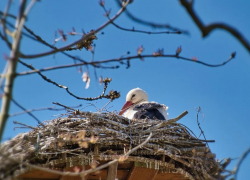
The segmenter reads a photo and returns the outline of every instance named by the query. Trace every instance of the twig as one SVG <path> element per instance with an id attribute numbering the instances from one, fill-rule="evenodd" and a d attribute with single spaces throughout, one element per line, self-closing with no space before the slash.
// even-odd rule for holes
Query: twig
<path id="1" fill-rule="evenodd" d="M 55 50 L 57 50 L 57 48 L 51 45 L 44 40 L 39 36 L 37 35 L 27 27 L 25 26 L 24 25 L 24 29 L 27 31 L 36 38 L 36 40 L 51 48 Z M 73 56 L 65 52 L 61 51 L 61 53 L 75 60 L 77 60 L 83 63 L 88 63 L 84 60 L 83 60 L 78 57 Z M 95 68 L 95 65 L 94 64 L 90 64 L 93 65 Z"/>
<path id="2" fill-rule="evenodd" d="M 23 75 L 27 75 L 39 72 L 49 71 L 51 70 L 67 68 L 79 66 L 83 65 L 87 65 L 96 64 L 94 65 L 107 63 L 114 62 L 122 62 L 122 60 L 126 60 L 129 59 L 129 60 L 145 58 L 153 58 L 151 57 L 158 58 L 175 58 L 201 64 L 210 67 L 219 67 L 225 65 L 229 62 L 234 58 L 235 58 L 235 53 L 232 53 L 229 59 L 219 64 L 209 64 L 199 60 L 195 60 L 193 59 L 180 56 L 175 55 L 177 54 L 169 55 L 163 55 L 159 56 L 151 55 L 137 55 L 125 57 L 116 58 L 114 59 L 110 59 L 92 62 L 84 63 L 76 63 L 67 65 L 63 65 L 59 66 L 45 68 L 37 70 L 30 71 L 18 73 L 16 75 L 18 76 Z M 119 66 L 114 66 L 112 67 L 108 67 L 114 69 L 116 68 L 119 68 Z M 103 68 L 105 67 L 100 67 Z"/>
<path id="3" fill-rule="evenodd" d="M 68 87 L 59 84 L 54 81 L 53 81 L 45 76 L 40 72 L 37 70 L 32 66 L 25 63 L 20 60 L 19 61 L 20 63 L 36 72 L 38 74 L 46 81 L 53 84 L 58 87 L 61 88 L 65 89 L 68 93 L 69 94 L 74 97 L 81 100 L 86 100 L 91 101 L 104 98 L 110 99 L 110 96 L 109 95 L 105 95 L 106 90 L 109 82 L 104 82 L 104 89 L 102 94 L 98 96 L 93 98 L 89 97 L 86 98 L 77 96 L 73 94 L 73 93 L 69 91 Z"/>
<path id="4" fill-rule="evenodd" d="M 205 136 L 204 132 L 201 127 L 199 121 L 199 113 L 201 112 L 201 108 L 199 107 L 198 106 L 197 115 L 197 124 L 201 132 L 201 133 L 203 136 L 208 147 L 209 147 L 208 143 Z"/>
<path id="5" fill-rule="evenodd" d="M 66 109 L 72 110 L 74 111 L 76 110 L 72 108 L 64 105 L 57 102 L 51 102 L 54 104 L 64 107 Z"/>
<path id="6" fill-rule="evenodd" d="M 179 29 L 171 26 L 167 24 L 162 24 L 151 22 L 144 20 L 140 19 L 136 17 L 126 9 L 124 13 L 132 20 L 136 22 L 144 25 L 153 27 L 154 28 L 163 28 L 172 30 L 178 32 L 185 34 L 189 34 L 188 31 L 182 30 Z M 116 0 L 117 3 L 120 7 L 121 5 L 120 1 Z"/>
<path id="7" fill-rule="evenodd" d="M 156 125 L 148 129 L 147 130 L 142 132 L 141 134 L 146 134 L 154 130 L 159 129 L 159 128 L 165 126 L 163 125 L 169 124 L 175 122 L 179 120 L 187 114 L 189 113 L 186 111 L 185 110 L 182 114 L 175 118 L 167 120 L 168 121 L 164 121 L 159 124 Z"/>
<path id="8" fill-rule="evenodd" d="M 205 37 L 211 33 L 209 32 L 211 32 L 216 29 L 222 29 L 230 33 L 237 39 L 241 42 L 241 43 L 248 51 L 250 54 L 250 44 L 247 40 L 238 30 L 231 26 L 223 23 L 215 23 L 205 26 L 196 13 L 193 8 L 193 3 L 192 1 L 184 0 L 180 0 L 180 1 L 182 5 L 186 10 L 189 14 L 198 27 L 202 33 L 202 36 Z"/>
<path id="9" fill-rule="evenodd" d="M 123 4 L 121 8 L 117 13 L 116 15 L 111 18 L 111 20 L 109 20 L 102 25 L 98 28 L 95 30 L 91 31 L 80 39 L 63 47 L 59 48 L 55 50 L 50 51 L 38 54 L 30 55 L 21 55 L 22 58 L 31 59 L 45 56 L 53 54 L 60 51 L 64 51 L 77 44 L 88 39 L 90 37 L 100 31 L 108 25 L 113 21 L 120 16 L 123 11 L 125 10 L 127 5 L 128 5 L 129 1 L 127 1 L 127 2 Z"/>
<path id="10" fill-rule="evenodd" d="M 240 166 L 241 165 L 243 161 L 250 152 L 250 148 L 248 148 L 242 155 L 236 166 L 234 170 L 235 174 L 234 178 L 236 179 L 234 180 L 237 180 L 237 177 Z"/>
<path id="11" fill-rule="evenodd" d="M 54 107 L 49 107 L 39 108 L 26 110 L 21 112 L 15 113 L 8 115 L 11 117 L 12 116 L 16 116 L 22 114 L 24 114 L 29 112 L 38 111 L 45 110 L 60 111 L 65 110 L 65 108 L 61 109 L 57 109 L 53 106 Z M 82 104 L 78 105 L 70 108 L 75 108 L 80 107 L 83 105 Z M 66 107 L 69 108 L 71 107 Z"/>
<path id="12" fill-rule="evenodd" d="M 31 129 L 35 130 L 38 129 L 31 126 L 25 124 L 15 121 L 13 121 L 14 124 L 18 124 L 26 127 Z"/>
<path id="13" fill-rule="evenodd" d="M 16 101 L 13 99 L 11 99 L 12 102 L 24 111 L 27 111 L 25 108 Z M 32 117 L 40 124 L 44 126 L 42 122 L 35 116 L 30 112 L 27 112 L 27 114 L 28 114 Z"/>
<path id="14" fill-rule="evenodd" d="M 133 28 L 132 29 L 124 28 L 118 25 L 112 21 L 111 20 L 111 24 L 112 24 L 119 29 L 126 31 L 141 33 L 148 34 L 180 34 L 183 32 L 179 31 L 174 31 L 172 32 L 168 31 L 154 32 L 150 31 L 136 30 Z M 107 19 L 110 19 L 109 14 L 109 13 L 105 7 L 104 5 L 102 6 L 105 12 L 107 17 L 109 18 Z"/>
<path id="15" fill-rule="evenodd" d="M 3 14 L 3 19 L 1 19 L 1 23 L 3 28 L 3 38 L 9 47 L 10 43 L 11 44 L 8 39 L 8 37 L 6 31 L 7 31 L 6 24 L 6 20 L 8 13 L 8 12 L 10 8 L 10 6 L 12 2 L 13 1 L 9 0 L 8 1 L 7 5 Z"/>

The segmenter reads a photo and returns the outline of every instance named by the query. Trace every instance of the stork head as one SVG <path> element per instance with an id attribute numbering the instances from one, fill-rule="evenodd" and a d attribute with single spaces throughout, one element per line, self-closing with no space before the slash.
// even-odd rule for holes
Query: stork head
<path id="1" fill-rule="evenodd" d="M 126 102 L 123 106 L 119 114 L 120 115 L 122 115 L 127 109 L 133 105 L 140 103 L 144 101 L 148 101 L 148 96 L 146 92 L 139 88 L 135 88 L 135 89 L 130 90 L 127 95 L 126 98 Z"/>

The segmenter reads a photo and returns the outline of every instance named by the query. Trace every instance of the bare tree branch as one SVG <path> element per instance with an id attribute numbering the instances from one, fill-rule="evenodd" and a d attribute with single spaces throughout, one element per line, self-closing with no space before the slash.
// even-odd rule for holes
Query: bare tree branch
<path id="1" fill-rule="evenodd" d="M 171 55 L 162 55 L 158 56 L 154 55 L 137 55 L 125 57 L 116 58 L 114 59 L 110 59 L 98 61 L 83 63 L 76 63 L 67 65 L 63 65 L 59 66 L 45 68 L 37 70 L 33 69 L 35 70 L 25 72 L 21 72 L 16 74 L 18 76 L 22 75 L 26 75 L 35 73 L 53 70 L 79 66 L 84 65 L 96 64 L 96 67 L 105 68 L 110 68 L 114 69 L 119 68 L 119 66 L 105 67 L 101 66 L 97 66 L 97 65 L 107 63 L 114 62 L 118 62 L 122 64 L 125 64 L 121 61 L 130 59 L 129 60 L 145 58 L 153 58 L 151 57 L 158 58 L 175 58 L 183 60 L 201 64 L 210 67 L 219 67 L 224 65 L 231 61 L 231 60 L 235 58 L 235 53 L 236 52 L 232 53 L 229 59 L 219 64 L 209 64 L 202 61 L 190 58 L 183 57 L 175 54 Z"/>
<path id="2" fill-rule="evenodd" d="M 132 20 L 138 23 L 148 26 L 155 28 L 161 28 L 168 29 L 178 32 L 185 34 L 189 34 L 188 31 L 178 29 L 178 28 L 173 27 L 168 24 L 158 24 L 160 23 L 151 22 L 144 20 L 141 19 L 136 17 L 126 9 L 124 13 Z M 119 0 L 116 0 L 117 3 L 120 7 L 121 5 L 121 4 Z"/>
<path id="3" fill-rule="evenodd" d="M 112 21 L 111 20 L 111 24 L 112 24 L 119 29 L 126 31 L 135 32 L 149 34 L 182 34 L 182 32 L 180 31 L 172 31 L 174 32 L 168 31 L 155 32 L 149 31 L 139 30 L 135 30 L 133 27 L 132 29 L 124 28 L 118 25 Z M 104 5 L 102 6 L 106 14 L 106 15 L 110 21 L 109 12 L 109 10 L 108 12 Z"/>
<path id="4" fill-rule="evenodd" d="M 24 111 L 37 121 L 39 124 L 43 125 L 41 121 L 34 115 L 30 112 L 25 109 L 25 108 L 16 101 L 13 99 L 10 100 L 13 102 L 13 103 Z M 10 114 L 9 116 L 11 116 Z"/>
<path id="5" fill-rule="evenodd" d="M 196 13 L 193 8 L 193 1 L 184 0 L 180 0 L 181 3 L 183 7 L 184 7 L 191 17 L 201 31 L 202 32 L 202 36 L 205 37 L 211 33 L 209 32 L 211 32 L 216 29 L 222 29 L 230 33 L 237 39 L 241 42 L 241 43 L 248 51 L 250 54 L 250 44 L 247 40 L 238 30 L 231 26 L 223 23 L 215 23 L 205 26 Z"/>
<path id="6" fill-rule="evenodd" d="M 66 90 L 70 95 L 78 99 L 83 100 L 91 101 L 104 98 L 110 99 L 112 100 L 120 97 L 120 94 L 115 91 L 110 91 L 109 95 L 105 95 L 105 93 L 109 82 L 110 83 L 112 78 L 108 79 L 107 78 L 103 80 L 104 85 L 104 89 L 102 94 L 98 96 L 93 98 L 89 97 L 86 98 L 77 96 L 73 94 L 73 93 L 69 91 L 68 87 L 59 84 L 54 81 L 53 81 L 45 76 L 40 72 L 38 71 L 32 66 L 25 63 L 20 60 L 19 61 L 20 63 L 29 68 L 35 71 L 46 81 L 55 85 L 60 88 L 62 88 Z"/>
<path id="7" fill-rule="evenodd" d="M 6 122 L 9 116 L 8 114 L 10 105 L 10 102 L 12 98 L 12 94 L 15 77 L 16 73 L 16 69 L 19 55 L 19 49 L 22 31 L 22 29 L 28 13 L 33 5 L 36 1 L 32 0 L 29 5 L 25 11 L 26 2 L 28 1 L 24 0 L 21 0 L 20 3 L 19 15 L 16 21 L 16 26 L 15 24 L 16 30 L 12 33 L 14 34 L 13 39 L 12 49 L 10 54 L 8 70 L 7 70 L 5 83 L 4 92 L 2 99 L 2 106 L 0 114 L 0 141 L 1 141 Z"/>
<path id="8" fill-rule="evenodd" d="M 117 13 L 116 15 L 111 18 L 111 20 L 109 20 L 102 25 L 98 28 L 95 30 L 91 31 L 80 39 L 63 47 L 59 48 L 55 50 L 50 51 L 38 54 L 30 55 L 26 55 L 22 54 L 20 57 L 28 59 L 31 59 L 45 56 L 50 55 L 56 53 L 60 51 L 64 51 L 77 44 L 82 42 L 83 41 L 87 40 L 89 38 L 93 35 L 94 35 L 101 30 L 107 26 L 113 21 L 120 16 L 123 11 L 125 10 L 127 5 L 128 5 L 129 1 L 127 1 L 127 2 L 123 4 L 121 8 Z"/>
<path id="9" fill-rule="evenodd" d="M 54 107 L 49 107 L 37 108 L 33 109 L 25 110 L 21 112 L 15 113 L 8 115 L 11 117 L 27 113 L 35 111 L 48 110 L 57 111 L 61 111 L 66 109 L 68 108 L 62 108 L 58 109 L 53 106 Z M 79 105 L 71 107 L 72 108 L 77 108 L 82 106 L 82 104 Z"/>

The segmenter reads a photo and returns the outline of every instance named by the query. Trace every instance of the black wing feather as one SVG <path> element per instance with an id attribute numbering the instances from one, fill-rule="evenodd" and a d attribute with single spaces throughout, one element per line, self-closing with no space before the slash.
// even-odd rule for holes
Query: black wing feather
<path id="1" fill-rule="evenodd" d="M 157 110 L 157 108 L 162 107 L 163 107 L 163 106 L 157 103 L 145 103 L 143 104 L 137 105 L 132 109 L 136 111 L 138 111 L 134 114 L 134 118 L 137 119 L 156 119 L 154 118 L 161 120 L 165 120 L 164 116 Z"/>

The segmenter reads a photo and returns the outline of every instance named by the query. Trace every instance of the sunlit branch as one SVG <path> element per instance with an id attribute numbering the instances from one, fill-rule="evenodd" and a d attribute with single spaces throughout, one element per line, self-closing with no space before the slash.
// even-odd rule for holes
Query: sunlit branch
<path id="1" fill-rule="evenodd" d="M 250 44 L 247 40 L 238 30 L 231 26 L 223 23 L 215 23 L 205 26 L 199 17 L 196 13 L 193 8 L 193 1 L 184 0 L 180 0 L 181 3 L 193 20 L 201 31 L 203 36 L 204 37 L 205 37 L 211 33 L 209 32 L 211 32 L 216 29 L 222 29 L 230 33 L 237 39 L 241 42 L 241 43 L 248 51 L 250 54 Z"/>

